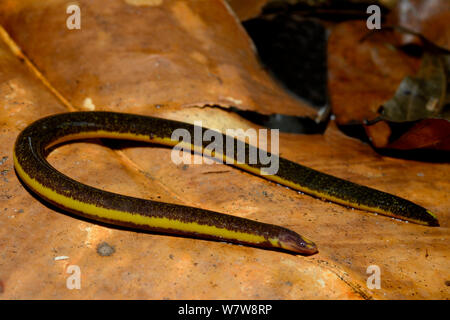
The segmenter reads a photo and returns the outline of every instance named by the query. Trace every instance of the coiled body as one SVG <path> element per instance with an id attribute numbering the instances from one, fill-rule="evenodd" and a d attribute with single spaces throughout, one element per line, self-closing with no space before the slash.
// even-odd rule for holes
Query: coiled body
<path id="1" fill-rule="evenodd" d="M 313 242 L 286 228 L 192 207 L 134 198 L 105 191 L 82 184 L 59 172 L 45 160 L 47 148 L 66 141 L 89 138 L 110 138 L 143 141 L 173 146 L 180 142 L 171 139 L 172 132 L 177 129 L 185 129 L 193 134 L 195 129 L 192 124 L 138 115 L 109 112 L 75 112 L 56 115 L 41 119 L 28 126 L 17 138 L 14 151 L 14 160 L 16 171 L 24 183 L 41 197 L 63 209 L 99 221 L 141 229 L 166 232 L 252 245 L 260 247 L 279 248 L 303 254 L 311 254 L 318 251 Z M 279 171 L 275 174 L 262 177 L 313 195 L 339 203 L 427 225 L 438 225 L 437 219 L 427 210 L 407 200 L 325 174 L 279 157 Z M 235 166 L 258 175 L 263 165 L 259 163 L 253 164 L 233 162 Z M 207 143 L 201 146 L 190 145 L 194 152 L 206 147 Z M 246 153 L 255 147 L 245 144 Z"/>

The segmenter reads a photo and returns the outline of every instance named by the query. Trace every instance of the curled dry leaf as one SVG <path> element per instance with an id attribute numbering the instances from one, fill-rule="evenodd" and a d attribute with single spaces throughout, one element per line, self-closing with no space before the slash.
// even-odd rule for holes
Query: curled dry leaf
<path id="1" fill-rule="evenodd" d="M 450 19 L 450 1 L 446 0 L 398 0 L 396 5 L 387 19 L 387 24 L 394 25 L 400 25 L 424 36 L 437 45 L 450 50 L 450 29 L 448 26 Z M 408 33 L 397 34 L 403 43 L 409 43 L 414 42 L 419 43 L 417 38 Z"/>
<path id="2" fill-rule="evenodd" d="M 410 77 L 406 77 L 399 86 L 396 93 L 393 98 L 383 104 L 382 114 L 382 118 L 388 121 L 398 122 L 415 121 L 430 118 L 437 118 L 450 120 L 450 115 L 448 93 L 450 82 L 448 78 L 450 74 L 450 55 L 444 55 L 430 54 L 426 53 L 423 58 L 421 67 L 417 75 Z"/>
<path id="3" fill-rule="evenodd" d="M 425 53 L 422 59 L 421 67 L 416 75 L 406 77 L 400 84 L 393 98 L 384 103 L 380 110 L 381 114 L 380 118 L 389 123 L 411 123 L 411 125 L 397 126 L 396 132 L 392 134 L 395 138 L 390 137 L 382 143 L 378 140 L 373 140 L 375 146 L 383 148 L 408 150 L 415 149 L 430 149 L 449 150 L 450 130 L 450 53 L 446 50 L 436 46 L 422 36 Z M 374 133 L 376 130 L 367 131 Z"/>
<path id="4" fill-rule="evenodd" d="M 401 34 L 412 35 L 420 40 L 424 53 L 422 59 L 412 57 L 397 48 L 404 44 L 399 38 L 397 33 L 390 32 L 390 28 L 367 37 L 367 29 L 360 23 L 347 22 L 339 25 L 333 30 L 329 44 L 330 90 L 333 111 L 339 124 L 364 126 L 365 131 L 375 148 L 400 149 L 416 149 L 429 148 L 447 150 L 446 146 L 450 128 L 443 122 L 428 130 L 429 134 L 425 135 L 419 140 L 409 140 L 419 134 L 414 132 L 407 134 L 409 130 L 423 130 L 425 126 L 433 126 L 435 121 L 427 121 L 422 124 L 405 126 L 393 126 L 394 122 L 413 122 L 428 119 L 449 119 L 448 103 L 449 73 L 449 58 L 448 51 L 435 45 L 421 34 L 410 32 L 404 28 L 398 28 Z M 373 123 L 381 119 L 387 123 Z M 429 136 L 432 131 L 436 136 Z"/>
<path id="5" fill-rule="evenodd" d="M 335 114 L 337 123 L 341 125 L 362 124 L 365 120 L 377 118 L 380 106 L 394 95 L 398 86 L 406 76 L 415 74 L 420 65 L 420 60 L 409 56 L 395 48 L 396 40 L 394 36 L 388 32 L 374 34 L 362 41 L 368 32 L 365 22 L 361 21 L 353 21 L 339 24 L 332 29 L 328 44 L 329 90 L 333 113 Z"/>

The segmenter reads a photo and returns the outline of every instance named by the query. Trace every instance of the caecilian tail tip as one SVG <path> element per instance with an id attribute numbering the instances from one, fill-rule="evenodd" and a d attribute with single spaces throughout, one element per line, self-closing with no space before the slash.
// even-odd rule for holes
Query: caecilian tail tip
<path id="1" fill-rule="evenodd" d="M 428 222 L 429 227 L 430 226 L 435 227 L 439 227 L 440 225 L 438 220 L 436 219 L 434 219 Z"/>
<path id="2" fill-rule="evenodd" d="M 318 249 L 315 243 L 308 239 L 294 232 L 289 230 L 291 232 L 283 232 L 279 237 L 280 244 L 282 248 L 287 250 L 305 255 L 311 255 L 317 253 Z"/>
<path id="3" fill-rule="evenodd" d="M 438 227 L 440 226 L 439 222 L 436 216 L 431 211 L 427 210 L 426 211 L 428 215 L 427 218 L 427 223 L 429 226 Z"/>

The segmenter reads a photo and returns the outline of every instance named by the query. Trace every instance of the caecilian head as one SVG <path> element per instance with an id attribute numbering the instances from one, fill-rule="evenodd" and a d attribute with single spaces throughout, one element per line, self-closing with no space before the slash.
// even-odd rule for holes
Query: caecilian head
<path id="1" fill-rule="evenodd" d="M 287 250 L 306 255 L 311 255 L 317 253 L 318 251 L 317 247 L 314 242 L 290 230 L 286 230 L 281 231 L 278 237 L 280 247 Z"/>

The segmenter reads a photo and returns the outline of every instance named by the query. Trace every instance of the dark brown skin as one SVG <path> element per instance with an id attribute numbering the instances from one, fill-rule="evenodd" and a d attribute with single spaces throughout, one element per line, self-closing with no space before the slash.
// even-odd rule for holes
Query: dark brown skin
<path id="1" fill-rule="evenodd" d="M 15 156 L 18 163 L 29 177 L 37 181 L 46 188 L 53 190 L 62 195 L 103 208 L 112 209 L 129 213 L 152 217 L 161 217 L 184 222 L 194 222 L 200 225 L 207 225 L 234 231 L 262 236 L 267 240 L 257 245 L 263 247 L 274 247 L 267 239 L 279 239 L 293 251 L 309 254 L 318 252 L 314 245 L 293 231 L 277 226 L 196 208 L 130 197 L 103 191 L 80 183 L 62 174 L 49 165 L 45 158 L 46 148 L 60 138 L 80 133 L 104 131 L 148 136 L 150 140 L 157 138 L 170 138 L 174 129 L 186 129 L 194 137 L 194 126 L 186 123 L 137 115 L 108 112 L 76 112 L 57 115 L 41 119 L 26 128 L 17 139 L 15 147 Z M 337 198 L 339 203 L 357 207 L 362 205 L 376 212 L 382 211 L 399 218 L 432 226 L 438 226 L 438 220 L 424 208 L 404 199 L 319 172 L 279 157 L 279 170 L 275 176 L 286 182 L 291 182 L 310 191 L 315 195 L 332 201 Z M 148 228 L 91 216 L 79 211 L 68 209 L 87 217 L 112 223 L 152 230 L 185 234 L 207 238 L 212 236 L 184 232 L 174 229 L 157 230 L 157 228 Z M 234 139 L 233 147 L 237 149 L 237 140 L 223 135 L 223 145 L 226 149 L 226 139 Z M 212 237 L 219 240 L 243 243 L 234 239 L 218 237 Z M 259 163 L 247 165 L 259 170 L 265 166 Z M 253 147 L 245 143 L 246 157 Z M 203 148 L 211 142 L 203 141 Z M 54 203 L 66 210 L 60 203 Z M 270 176 L 262 176 L 274 181 Z"/>

